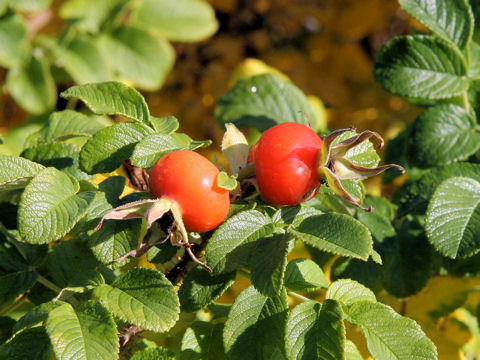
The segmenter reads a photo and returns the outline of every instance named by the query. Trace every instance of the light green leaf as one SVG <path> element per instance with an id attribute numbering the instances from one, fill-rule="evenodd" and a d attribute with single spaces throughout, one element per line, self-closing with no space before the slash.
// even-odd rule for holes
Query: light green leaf
<path id="1" fill-rule="evenodd" d="M 25 20 L 22 16 L 16 14 L 12 14 L 0 18 L 0 65 L 7 68 L 11 68 L 18 67 L 25 61 L 29 51 L 30 50 L 27 38 L 27 26 Z"/>
<path id="2" fill-rule="evenodd" d="M 50 338 L 55 354 L 56 359 L 61 360 L 71 360 L 75 359 L 90 360 L 118 359 L 119 346 L 116 325 L 111 315 L 100 303 L 93 301 L 89 301 L 82 304 L 75 310 L 70 304 L 65 303 L 51 310 L 45 323 L 45 327 Z"/>
<path id="3" fill-rule="evenodd" d="M 228 123 L 232 123 L 238 127 L 254 127 L 263 131 L 277 124 L 287 122 L 295 122 L 310 126 L 310 122 L 313 130 L 318 130 L 319 126 L 315 121 L 317 119 L 314 109 L 303 92 L 290 82 L 283 80 L 276 76 L 271 74 L 264 74 L 246 78 L 240 79 L 232 89 L 218 99 L 215 111 L 215 117 L 221 124 Z"/>
<path id="4" fill-rule="evenodd" d="M 290 243 L 292 239 L 289 234 L 275 234 L 271 236 L 262 238 L 257 241 L 255 249 L 253 253 L 250 266 L 251 270 L 251 281 L 254 287 L 261 293 L 267 296 L 279 295 L 283 288 L 283 284 L 287 262 L 287 256 Z"/>
<path id="5" fill-rule="evenodd" d="M 179 123 L 178 119 L 174 116 L 167 116 L 159 118 L 157 117 L 151 116 L 151 121 L 152 125 L 155 130 L 156 133 L 161 134 L 169 135 L 175 132 L 179 127 Z"/>
<path id="6" fill-rule="evenodd" d="M 233 191 L 238 185 L 238 183 L 235 176 L 229 176 L 226 172 L 222 171 L 217 175 L 217 183 L 218 187 L 225 189 L 229 191 Z"/>
<path id="7" fill-rule="evenodd" d="M 182 42 L 192 42 L 206 39 L 215 33 L 218 27 L 214 10 L 206 1 L 200 0 L 176 0 L 174 3 L 169 0 L 144 0 L 132 13 L 130 22 L 134 25 L 154 29 L 170 40 Z"/>
<path id="8" fill-rule="evenodd" d="M 180 288 L 178 293 L 182 311 L 193 312 L 201 309 L 213 302 L 219 297 L 234 283 L 236 274 L 235 272 L 218 275 L 212 275 L 203 268 L 196 267 L 188 273 Z"/>
<path id="9" fill-rule="evenodd" d="M 24 66 L 10 70 L 7 75 L 6 84 L 10 93 L 16 102 L 26 110 L 33 114 L 42 114 L 50 110 L 55 106 L 57 99 L 57 92 L 55 83 L 50 70 L 49 66 L 43 57 L 37 57 L 33 56 Z"/>
<path id="10" fill-rule="evenodd" d="M 343 308 L 347 321 L 359 327 L 362 331 L 366 339 L 368 350 L 374 359 L 391 360 L 433 360 L 437 359 L 437 351 L 435 345 L 427 337 L 418 324 L 412 320 L 397 314 L 394 310 L 387 306 L 380 303 L 375 303 L 367 301 L 362 301 L 354 303 L 350 306 L 344 306 Z"/>
<path id="11" fill-rule="evenodd" d="M 32 13 L 36 13 L 46 9 L 47 8 L 51 5 L 52 1 L 53 0 L 6 0 L 10 2 L 10 6 L 17 10 L 24 12 Z"/>
<path id="12" fill-rule="evenodd" d="M 332 299 L 336 300 L 344 305 L 348 306 L 358 302 L 377 302 L 376 298 L 374 294 L 371 290 L 355 281 L 348 279 L 341 279 L 332 283 L 329 288 L 326 294 L 326 299 Z"/>
<path id="13" fill-rule="evenodd" d="M 148 169 L 152 167 L 159 158 L 167 153 L 179 150 L 189 149 L 192 150 L 196 148 L 210 145 L 212 143 L 208 141 L 200 143 L 198 142 L 194 142 L 190 137 L 185 134 L 179 133 L 174 133 L 170 135 L 162 134 L 153 134 L 144 138 L 136 145 L 131 157 L 132 164 L 137 167 Z"/>
<path id="14" fill-rule="evenodd" d="M 238 295 L 229 313 L 223 333 L 225 349 L 229 358 L 250 359 L 260 358 L 261 359 L 266 358 L 270 359 L 276 348 L 283 348 L 285 332 L 285 326 L 288 314 L 288 306 L 286 293 L 284 289 L 279 296 L 269 297 L 263 295 L 256 291 L 254 287 L 250 286 Z"/>
<path id="15" fill-rule="evenodd" d="M 286 287 L 294 291 L 307 292 L 314 291 L 323 288 L 328 288 L 329 284 L 321 268 L 313 260 L 302 258 L 298 258 L 289 262 L 286 268 L 284 282 Z"/>
<path id="16" fill-rule="evenodd" d="M 0 192 L 23 188 L 27 185 L 31 178 L 44 168 L 43 166 L 26 159 L 20 157 L 0 155 Z"/>
<path id="17" fill-rule="evenodd" d="M 429 241 L 442 255 L 452 258 L 471 256 L 480 250 L 480 182 L 466 177 L 453 177 L 442 182 L 433 195 L 428 207 L 426 221 L 426 230 Z"/>
<path id="18" fill-rule="evenodd" d="M 338 303 L 334 300 L 327 300 L 323 304 L 313 301 L 308 301 L 298 305 L 292 310 L 288 319 L 286 331 L 285 342 L 287 359 L 308 359 L 335 360 L 344 358 L 345 330 L 342 317 L 342 311 Z"/>
<path id="19" fill-rule="evenodd" d="M 209 240 L 206 250 L 206 254 L 207 264 L 213 269 L 214 273 L 224 273 L 233 271 L 249 263 L 252 252 L 255 247 L 255 241 L 272 233 L 275 228 L 268 218 L 258 211 L 254 210 L 248 210 L 240 213 L 231 217 L 218 228 Z"/>
<path id="20" fill-rule="evenodd" d="M 42 128 L 29 136 L 25 145 L 25 148 L 31 147 L 43 142 L 48 142 L 63 141 L 75 137 L 87 137 L 91 138 L 96 132 L 104 128 L 106 125 L 99 121 L 97 117 L 85 115 L 85 114 L 70 110 L 59 111 L 51 114 L 48 120 Z"/>
<path id="21" fill-rule="evenodd" d="M 444 0 L 437 0 L 433 2 L 426 0 L 399 0 L 400 4 L 403 9 L 432 31 L 436 35 L 445 40 L 457 45 L 462 49 L 467 47 L 473 34 L 474 22 L 472 11 L 467 1 L 463 0 L 456 1 Z"/>
<path id="22" fill-rule="evenodd" d="M 111 70 L 106 61 L 96 41 L 92 38 L 84 36 L 74 37 L 70 42 L 63 44 L 58 44 L 54 41 L 50 41 L 46 42 L 46 46 L 50 48 L 56 58 L 56 65 L 65 69 L 65 70 L 77 84 L 83 84 L 99 82 L 111 80 L 113 77 Z"/>
<path id="23" fill-rule="evenodd" d="M 470 43 L 470 63 L 469 67 L 468 72 L 469 77 L 474 79 L 476 80 L 480 79 L 480 44 L 474 41 L 473 41 L 471 42 Z"/>
<path id="24" fill-rule="evenodd" d="M 412 154 L 412 162 L 416 165 L 422 167 L 430 167 L 443 165 L 467 159 L 471 155 L 477 152 L 480 148 L 480 131 L 474 113 L 469 113 L 462 107 L 451 104 L 442 104 L 435 106 L 429 107 L 421 113 L 415 121 L 413 126 L 411 138 L 409 142 L 409 150 Z"/>
<path id="25" fill-rule="evenodd" d="M 353 342 L 349 340 L 346 340 L 345 345 L 345 360 L 364 360 L 363 357 Z"/>
<path id="26" fill-rule="evenodd" d="M 344 256 L 367 260 L 371 252 L 373 240 L 370 233 L 366 227 L 357 220 L 347 215 L 335 213 L 329 213 L 310 217 L 304 220 L 294 229 L 288 230 L 295 236 L 308 244 L 321 250 Z"/>
<path id="27" fill-rule="evenodd" d="M 137 352 L 129 359 L 132 360 L 176 360 L 175 354 L 173 351 L 163 348 L 159 347 L 155 347 L 153 348 L 147 348 L 143 350 Z"/>
<path id="28" fill-rule="evenodd" d="M 0 360 L 21 360 L 26 359 L 45 360 L 49 360 L 52 358 L 50 341 L 43 327 L 29 329 L 24 331 L 16 336 L 7 343 L 0 346 Z"/>
<path id="29" fill-rule="evenodd" d="M 134 86 L 142 89 L 151 91 L 156 90 L 164 83 L 166 76 L 172 69 L 175 59 L 175 52 L 172 46 L 162 37 L 153 35 L 147 31 L 142 29 L 129 26 L 121 26 L 110 34 L 105 33 L 100 39 L 100 45 L 107 60 L 110 66 L 115 72 L 118 78 L 122 80 L 126 80 Z"/>
<path id="30" fill-rule="evenodd" d="M 77 194 L 79 186 L 77 181 L 60 171 L 54 168 L 46 168 L 38 173 L 25 188 L 20 200 L 18 214 L 19 230 L 23 240 L 32 244 L 45 244 L 59 239 L 68 233 L 86 212 L 94 196 L 94 192 L 85 192 Z"/>
<path id="31" fill-rule="evenodd" d="M 149 112 L 144 98 L 138 91 L 119 82 L 104 82 L 104 83 L 80 85 L 74 86 L 61 93 L 61 96 L 67 99 L 74 98 L 78 98 L 84 102 L 95 114 L 104 115 L 121 115 L 133 120 L 149 124 L 150 120 Z"/>
<path id="32" fill-rule="evenodd" d="M 133 122 L 125 122 L 121 123 L 117 123 L 111 126 L 98 131 L 83 147 L 80 153 L 80 165 L 83 170 L 90 174 L 111 172 L 119 167 L 123 161 L 128 159 L 132 154 L 137 143 L 149 135 L 153 133 L 152 129 L 141 123 Z"/>
<path id="33" fill-rule="evenodd" d="M 374 75 L 377 81 L 381 83 L 385 89 L 395 94 L 420 99 L 440 99 L 449 98 L 459 95 L 468 89 L 469 83 L 466 76 L 467 70 L 462 54 L 453 46 L 432 36 L 417 35 L 396 37 L 385 45 L 378 54 L 374 67 Z"/>
<path id="34" fill-rule="evenodd" d="M 191 327 L 186 330 L 182 339 L 181 350 L 182 350 L 180 358 L 182 360 L 227 360 L 224 349 L 222 338 L 224 324 L 220 323 L 214 324 L 208 322 L 198 321 L 192 324 Z"/>
<path id="35" fill-rule="evenodd" d="M 106 307 L 110 311 L 117 317 L 123 320 L 148 330 L 159 332 L 163 332 L 171 328 L 179 318 L 180 306 L 177 294 L 173 286 L 162 273 L 152 269 L 140 268 L 134 268 L 121 275 L 114 281 L 112 285 L 105 285 L 95 288 L 94 293 Z"/>
<path id="36" fill-rule="evenodd" d="M 371 168 L 377 167 L 380 161 L 380 158 L 375 148 L 373 143 L 370 141 L 364 141 L 359 144 L 349 149 L 344 156 L 345 158 L 349 160 L 355 165 Z M 365 191 L 364 189 L 355 191 L 354 187 L 361 187 L 361 182 L 353 181 L 346 182 L 342 181 L 343 185 L 348 187 L 347 190 L 355 193 L 359 197 L 361 193 Z M 338 137 L 333 141 L 332 146 L 357 135 L 357 133 L 353 131 L 347 131 Z"/>

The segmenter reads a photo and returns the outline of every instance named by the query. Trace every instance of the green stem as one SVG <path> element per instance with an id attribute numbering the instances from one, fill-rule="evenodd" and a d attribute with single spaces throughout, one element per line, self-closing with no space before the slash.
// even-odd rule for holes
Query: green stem
<path id="1" fill-rule="evenodd" d="M 470 105 L 467 92 L 465 90 L 462 94 L 463 106 L 467 112 L 470 112 Z"/>
<path id="2" fill-rule="evenodd" d="M 58 295 L 62 290 L 62 288 L 61 288 L 44 277 L 39 274 L 38 275 L 37 281 L 49 289 L 57 293 Z"/>
<path id="3" fill-rule="evenodd" d="M 309 298 L 297 293 L 290 290 L 287 290 L 287 295 L 295 299 L 303 302 L 310 301 L 312 300 Z M 240 275 L 250 280 L 251 278 L 250 273 L 242 269 L 239 269 L 238 272 Z"/>

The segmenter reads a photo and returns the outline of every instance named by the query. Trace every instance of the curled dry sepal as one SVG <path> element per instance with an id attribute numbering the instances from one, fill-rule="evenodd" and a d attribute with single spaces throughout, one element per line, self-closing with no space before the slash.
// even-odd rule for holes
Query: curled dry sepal
<path id="1" fill-rule="evenodd" d="M 341 184 L 341 180 L 360 180 L 372 176 L 377 175 L 390 168 L 395 168 L 399 170 L 403 173 L 405 172 L 404 168 L 395 164 L 389 164 L 371 168 L 355 165 L 351 160 L 346 157 L 347 152 L 354 147 L 373 137 L 379 142 L 378 149 L 382 148 L 384 144 L 384 140 L 378 133 L 368 130 L 354 136 L 332 146 L 335 139 L 339 136 L 348 131 L 356 131 L 353 127 L 334 131 L 323 139 L 321 150 L 319 151 L 318 166 L 317 171 L 319 178 L 325 181 L 331 189 L 349 203 L 366 211 L 372 211 L 373 207 L 366 208 L 362 207 L 345 189 Z"/>
<path id="2" fill-rule="evenodd" d="M 183 247 L 188 253 L 193 260 L 211 273 L 212 269 L 197 258 L 191 249 L 192 244 L 188 241 L 188 234 L 184 224 L 178 204 L 173 201 L 163 198 L 158 199 L 146 199 L 133 202 L 120 206 L 110 211 L 104 215 L 94 230 L 98 230 L 102 227 L 104 220 L 121 220 L 141 218 L 145 218 L 148 231 L 140 248 L 125 254 L 117 260 L 121 260 L 127 257 L 132 256 L 137 257 L 142 255 L 152 247 L 170 239 L 172 245 Z M 163 232 L 152 228 L 155 221 L 161 218 L 168 212 L 172 215 L 175 227 L 171 227 L 166 238 L 162 238 Z"/>

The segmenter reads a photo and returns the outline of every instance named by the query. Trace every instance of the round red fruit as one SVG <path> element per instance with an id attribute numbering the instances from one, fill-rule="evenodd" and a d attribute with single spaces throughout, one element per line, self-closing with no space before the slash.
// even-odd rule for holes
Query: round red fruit
<path id="1" fill-rule="evenodd" d="M 149 180 L 151 198 L 166 198 L 178 204 L 187 231 L 205 232 L 217 227 L 228 215 L 230 203 L 229 192 L 217 186 L 217 177 L 219 170 L 207 159 L 198 153 L 188 150 L 182 150 L 166 154 L 157 161 L 151 170 Z"/>
<path id="2" fill-rule="evenodd" d="M 298 123 L 282 123 L 271 128 L 264 132 L 255 147 L 254 159 L 256 176 L 260 192 L 266 200 L 275 205 L 295 205 L 304 201 L 307 195 L 316 193 L 320 185 L 316 170 L 318 153 L 322 145 L 322 140 L 313 130 L 306 126 Z"/>

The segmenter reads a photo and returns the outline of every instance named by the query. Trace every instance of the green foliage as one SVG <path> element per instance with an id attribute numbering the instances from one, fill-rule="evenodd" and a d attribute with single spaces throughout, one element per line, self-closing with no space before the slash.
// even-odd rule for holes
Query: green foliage
<path id="1" fill-rule="evenodd" d="M 323 288 L 328 288 L 328 282 L 325 277 L 322 270 L 314 261 L 303 258 L 290 261 L 287 266 L 285 272 L 285 277 L 284 282 L 286 287 L 294 291 L 298 291 L 305 292 L 317 290 Z"/>

